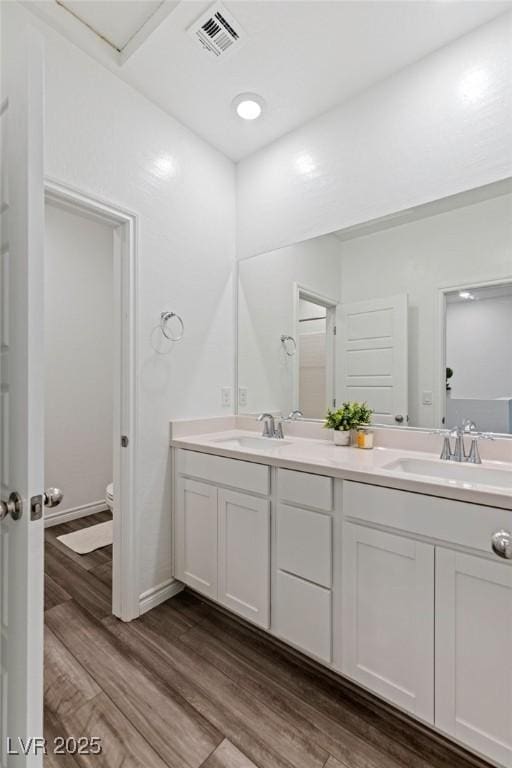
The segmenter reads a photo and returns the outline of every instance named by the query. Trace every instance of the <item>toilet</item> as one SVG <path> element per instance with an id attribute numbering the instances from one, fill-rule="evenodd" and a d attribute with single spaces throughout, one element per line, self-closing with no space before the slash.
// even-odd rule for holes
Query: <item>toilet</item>
<path id="1" fill-rule="evenodd" d="M 107 485 L 105 493 L 105 502 L 111 512 L 113 512 L 114 502 L 114 495 L 113 482 Z"/>

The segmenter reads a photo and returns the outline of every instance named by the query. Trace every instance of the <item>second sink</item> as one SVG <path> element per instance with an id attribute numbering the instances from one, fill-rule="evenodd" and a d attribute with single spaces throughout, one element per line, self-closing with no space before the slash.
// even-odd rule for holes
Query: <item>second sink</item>
<path id="1" fill-rule="evenodd" d="M 477 465 L 421 459 L 406 458 L 396 460 L 382 467 L 383 469 L 444 480 L 450 482 L 468 485 L 483 485 L 500 488 L 512 488 L 512 473 L 503 469 L 494 469 Z"/>

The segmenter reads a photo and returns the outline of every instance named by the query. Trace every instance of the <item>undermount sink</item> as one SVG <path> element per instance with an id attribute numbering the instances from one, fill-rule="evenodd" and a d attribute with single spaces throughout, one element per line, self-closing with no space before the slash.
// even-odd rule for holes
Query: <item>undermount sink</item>
<path id="1" fill-rule="evenodd" d="M 248 450 L 265 451 L 272 450 L 283 446 L 290 445 L 290 441 L 284 439 L 280 439 L 254 436 L 233 436 L 235 437 L 224 438 L 214 441 L 219 445 L 233 449 L 240 449 L 240 448 Z"/>
<path id="2" fill-rule="evenodd" d="M 489 468 L 484 466 L 446 461 L 435 461 L 419 459 L 403 458 L 383 466 L 383 469 L 398 471 L 404 473 L 440 479 L 455 484 L 463 484 L 467 486 L 485 485 L 500 488 L 512 488 L 512 473 L 507 470 Z"/>

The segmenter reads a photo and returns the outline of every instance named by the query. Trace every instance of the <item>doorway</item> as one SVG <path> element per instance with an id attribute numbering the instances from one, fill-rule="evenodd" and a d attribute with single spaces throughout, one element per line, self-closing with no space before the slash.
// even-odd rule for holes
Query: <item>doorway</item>
<path id="1" fill-rule="evenodd" d="M 100 599 L 109 603 L 113 614 L 127 622 L 139 615 L 138 575 L 134 511 L 135 379 L 135 244 L 136 220 L 133 215 L 48 181 L 45 186 L 46 233 L 45 284 L 45 486 L 61 488 L 63 497 L 59 506 L 48 510 L 45 522 L 49 570 L 53 567 L 53 588 L 59 588 L 59 575 L 69 571 L 68 584 L 86 595 L 96 591 Z M 80 576 L 94 580 L 94 590 L 80 583 Z"/>
<path id="2" fill-rule="evenodd" d="M 495 282 L 461 287 L 442 291 L 443 337 L 444 358 L 442 373 L 442 423 L 449 429 L 461 424 L 465 419 L 472 419 L 479 431 L 512 434 L 512 359 L 509 329 L 512 325 L 512 284 L 508 282 Z"/>
<path id="3" fill-rule="evenodd" d="M 315 419 L 324 418 L 327 407 L 335 407 L 334 385 L 335 365 L 335 328 L 336 303 L 330 299 L 297 284 L 294 286 L 295 302 L 297 351 L 296 358 L 294 407 L 302 412 L 303 417 Z"/>

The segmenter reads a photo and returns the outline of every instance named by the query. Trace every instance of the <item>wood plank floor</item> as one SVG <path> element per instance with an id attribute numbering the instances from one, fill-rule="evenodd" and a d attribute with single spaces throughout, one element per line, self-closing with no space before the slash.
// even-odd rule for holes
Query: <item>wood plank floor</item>
<path id="1" fill-rule="evenodd" d="M 482 768 L 488 765 L 434 737 L 347 684 L 332 678 L 277 643 L 186 591 L 127 625 L 111 616 L 111 547 L 81 557 L 56 540 L 60 534 L 108 519 L 108 513 L 102 513 L 46 530 L 45 734 L 51 745 L 44 766 L 110 768 L 276 768 Z M 103 749 L 101 755 L 52 755 L 51 742 L 57 736 L 100 737 Z"/>

